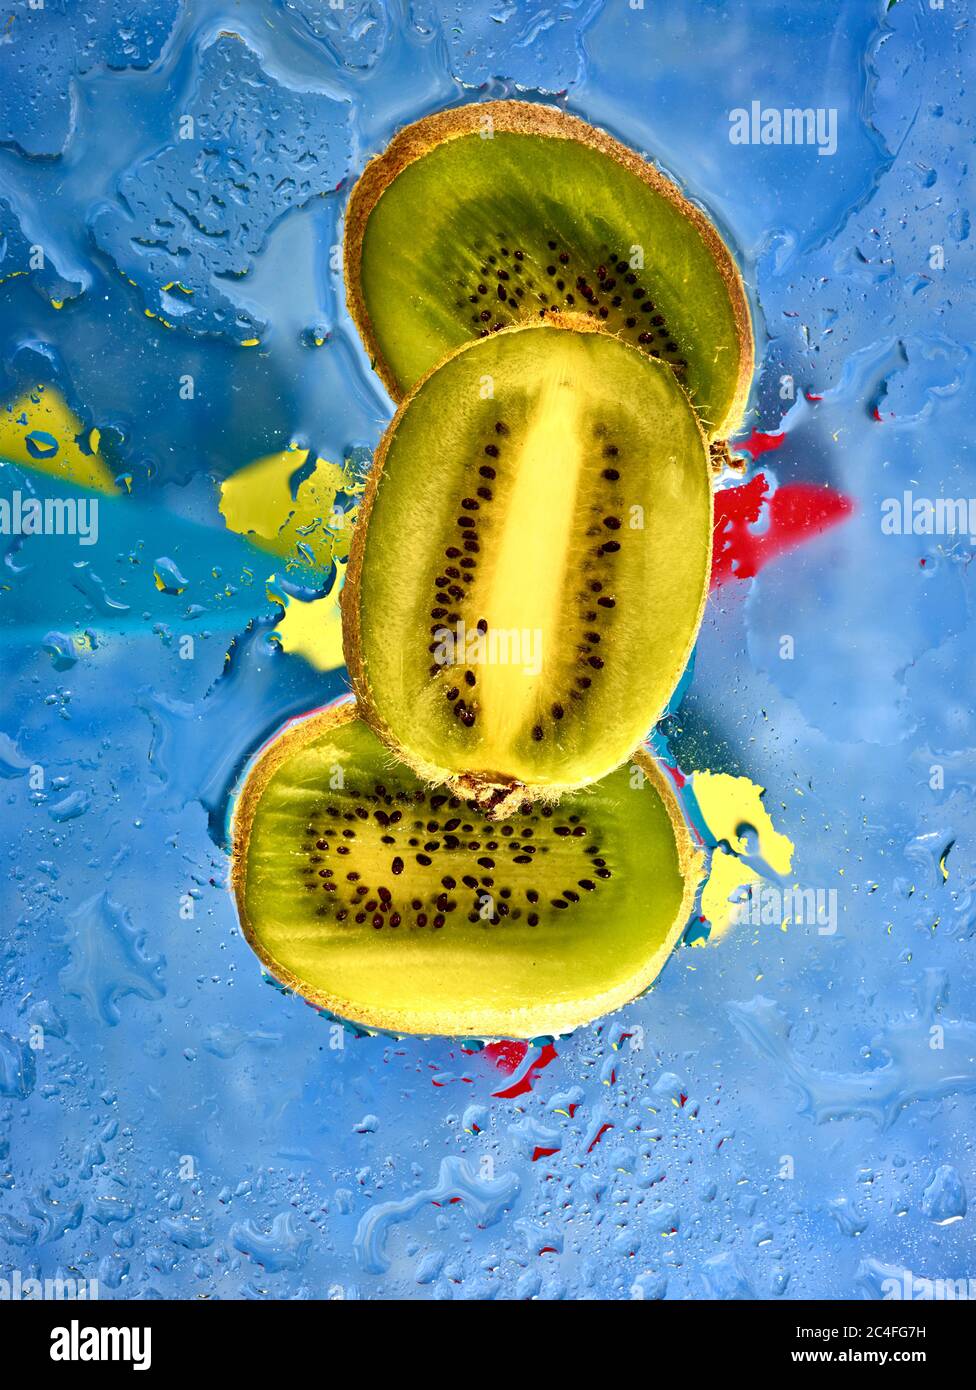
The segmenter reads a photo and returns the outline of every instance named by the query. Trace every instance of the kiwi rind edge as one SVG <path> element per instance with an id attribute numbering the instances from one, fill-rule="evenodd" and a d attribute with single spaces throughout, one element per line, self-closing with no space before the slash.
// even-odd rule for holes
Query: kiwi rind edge
<path id="1" fill-rule="evenodd" d="M 498 131 L 573 140 L 593 148 L 619 164 L 673 204 L 696 229 L 712 257 L 728 292 L 739 340 L 739 359 L 735 390 L 724 420 L 717 422 L 711 438 L 724 439 L 734 434 L 742 422 L 754 369 L 754 342 L 748 301 L 735 260 L 711 221 L 674 183 L 640 155 L 605 132 L 557 108 L 518 100 L 501 100 L 438 111 L 401 129 L 382 153 L 369 161 L 353 188 L 346 208 L 343 252 L 347 307 L 374 367 L 395 403 L 405 394 L 382 353 L 367 308 L 360 275 L 363 243 L 369 218 L 380 197 L 404 169 L 443 142 L 479 131 L 486 115 Z"/>
<path id="2" fill-rule="evenodd" d="M 231 885 L 244 937 L 266 970 L 276 981 L 318 1008 L 367 1028 L 396 1035 L 441 1036 L 482 1036 L 471 1027 L 471 1014 L 460 1007 L 454 1012 L 439 1009 L 436 1026 L 405 1029 L 397 1014 L 379 1005 L 365 1009 L 351 1001 L 314 988 L 276 961 L 260 940 L 248 915 L 246 897 L 247 851 L 254 817 L 260 800 L 272 776 L 298 743 L 342 727 L 362 716 L 362 711 L 352 700 L 289 722 L 264 748 L 249 768 L 231 817 Z M 703 874 L 704 853 L 695 846 L 670 781 L 644 746 L 633 753 L 631 761 L 642 769 L 665 806 L 673 832 L 683 890 L 681 902 L 667 934 L 647 966 L 626 981 L 586 1001 L 562 1002 L 512 1012 L 511 1027 L 493 1033 L 491 1037 L 531 1039 L 547 1035 L 567 1034 L 628 1004 L 653 984 L 673 950 L 688 921 Z"/>
<path id="3" fill-rule="evenodd" d="M 340 598 L 345 660 L 361 716 L 398 759 L 429 785 L 444 785 L 455 795 L 476 802 L 487 817 L 495 821 L 515 812 L 523 801 L 555 805 L 564 794 L 596 782 L 616 769 L 607 766 L 599 775 L 575 782 L 527 784 L 501 774 L 488 773 L 453 775 L 448 769 L 418 757 L 403 747 L 375 705 L 362 650 L 360 592 L 364 550 L 370 515 L 382 474 L 386 456 L 402 417 L 428 380 L 457 355 L 478 349 L 487 339 L 471 339 L 461 345 L 421 377 L 401 402 L 377 447 L 362 495 Z M 570 330 L 614 337 L 657 369 L 670 372 L 670 367 L 643 354 L 634 345 L 598 325 L 585 314 L 559 313 L 501 329 L 491 338 L 532 331 L 558 332 Z M 701 597 L 696 618 L 690 633 L 681 669 L 691 657 L 707 602 L 712 555 L 713 533 L 710 528 Z M 708 443 L 689 399 L 689 410 L 700 432 L 705 460 L 709 458 Z"/>

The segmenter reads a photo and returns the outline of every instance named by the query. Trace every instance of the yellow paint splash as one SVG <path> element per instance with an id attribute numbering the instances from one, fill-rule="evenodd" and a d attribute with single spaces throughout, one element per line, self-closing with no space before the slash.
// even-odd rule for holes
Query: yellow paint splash
<path id="1" fill-rule="evenodd" d="M 693 774 L 691 781 L 696 801 L 710 831 L 717 840 L 726 840 L 735 853 L 747 852 L 747 845 L 737 832 L 740 825 L 747 824 L 755 829 L 759 838 L 759 853 L 777 874 L 787 874 L 791 867 L 794 844 L 787 836 L 777 831 L 762 800 L 765 789 L 744 776 L 736 777 L 729 774 L 698 771 Z"/>
<path id="2" fill-rule="evenodd" d="M 343 467 L 319 458 L 292 498 L 291 480 L 308 462 L 309 454 L 289 448 L 245 466 L 221 484 L 220 511 L 228 528 L 295 565 L 322 568 L 348 556 L 355 507 L 347 507 L 344 512 L 336 510 L 337 494 L 361 492 L 362 487 L 349 466 Z"/>
<path id="3" fill-rule="evenodd" d="M 85 427 L 55 387 L 40 385 L 0 410 L 0 459 L 58 478 L 74 485 L 107 494 L 116 494 L 119 490 L 109 469 L 99 453 L 99 435 L 96 429 L 89 430 L 86 442 L 89 452 L 84 451 L 79 442 L 85 435 Z"/>
<path id="4" fill-rule="evenodd" d="M 333 671 L 344 664 L 342 645 L 341 613 L 338 600 L 344 566 L 342 565 L 335 584 L 326 596 L 304 602 L 290 595 L 271 593 L 273 598 L 284 605 L 284 614 L 274 630 L 274 635 L 284 651 L 303 657 L 319 671 Z"/>
<path id="5" fill-rule="evenodd" d="M 703 771 L 692 774 L 691 783 L 702 817 L 715 840 L 728 842 L 731 853 L 718 847 L 713 854 L 709 877 L 702 892 L 701 911 L 711 924 L 710 944 L 719 940 L 735 922 L 739 904 L 729 900 L 738 896 L 738 890 L 762 883 L 762 878 L 756 871 L 742 862 L 738 855 L 747 852 L 746 842 L 737 832 L 740 825 L 747 824 L 755 829 L 759 840 L 758 853 L 776 873 L 785 877 L 791 870 L 794 845 L 788 836 L 776 830 L 762 800 L 765 789 L 747 778 Z"/>

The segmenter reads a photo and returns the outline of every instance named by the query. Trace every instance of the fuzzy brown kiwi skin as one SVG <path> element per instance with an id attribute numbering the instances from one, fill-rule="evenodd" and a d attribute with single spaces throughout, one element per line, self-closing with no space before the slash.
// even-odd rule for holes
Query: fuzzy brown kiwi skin
<path id="1" fill-rule="evenodd" d="M 605 132 L 557 108 L 518 100 L 501 100 L 438 111 L 400 130 L 383 152 L 369 161 L 353 188 L 346 209 L 344 239 L 344 272 L 348 309 L 376 371 L 395 403 L 404 395 L 382 353 L 365 302 L 360 273 L 364 238 L 369 217 L 383 193 L 404 169 L 443 142 L 483 130 L 487 118 L 495 131 L 575 140 L 607 156 L 668 200 L 697 230 L 715 262 L 728 293 L 738 333 L 739 355 L 736 387 L 725 419 L 716 423 L 712 438 L 727 438 L 737 431 L 743 418 L 754 368 L 754 342 L 750 311 L 741 276 L 728 248 L 709 219 L 656 167 Z"/>
<path id="2" fill-rule="evenodd" d="M 380 1007 L 364 1009 L 341 997 L 315 989 L 278 962 L 258 938 L 246 907 L 247 852 L 253 820 L 262 795 L 277 768 L 297 744 L 362 717 L 362 711 L 352 700 L 291 722 L 263 750 L 249 770 L 233 810 L 231 822 L 231 862 L 230 885 L 245 940 L 272 978 L 316 1007 L 370 1030 L 405 1035 L 399 1016 Z M 705 855 L 695 846 L 671 783 L 647 749 L 642 746 L 630 758 L 649 778 L 665 806 L 674 834 L 683 889 L 681 903 L 659 953 L 663 969 L 689 919 L 704 872 Z M 518 1015 L 513 1012 L 512 1029 L 498 1038 L 530 1038 L 567 1034 L 632 1002 L 654 981 L 635 976 L 590 1002 L 586 1009 L 554 1003 L 551 1014 L 543 1020 L 535 1013 L 520 1026 Z M 443 1025 L 420 1036 L 479 1036 L 469 1025 L 461 1005 L 455 1013 L 444 1013 Z"/>
<path id="3" fill-rule="evenodd" d="M 414 755 L 402 746 L 376 707 L 363 654 L 361 632 L 361 587 L 365 542 L 372 508 L 383 472 L 386 456 L 402 417 L 425 383 L 450 360 L 483 344 L 485 339 L 470 339 L 423 375 L 400 404 L 378 445 L 359 506 L 343 587 L 339 597 L 342 621 L 344 657 L 362 717 L 399 760 L 411 768 L 424 783 L 446 786 L 452 794 L 476 803 L 489 820 L 500 820 L 513 813 L 524 801 L 555 805 L 563 794 L 579 789 L 586 781 L 529 785 L 505 775 L 488 772 L 453 775 L 447 770 Z M 530 331 L 558 332 L 568 330 L 614 337 L 632 351 L 640 353 L 633 344 L 601 327 L 585 314 L 551 313 L 545 317 L 500 329 L 493 337 Z M 699 608 L 682 664 L 686 665 L 696 642 L 708 594 L 708 577 L 711 567 L 713 531 L 710 527 L 704 583 Z M 698 418 L 689 402 L 689 410 L 696 423 L 706 455 L 709 450 Z M 588 782 L 599 780 L 615 769 L 609 768 Z"/>

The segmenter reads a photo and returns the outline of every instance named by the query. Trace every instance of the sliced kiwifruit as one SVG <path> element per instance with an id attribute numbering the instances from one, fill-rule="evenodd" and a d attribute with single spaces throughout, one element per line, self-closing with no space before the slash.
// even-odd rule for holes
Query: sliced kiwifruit
<path id="1" fill-rule="evenodd" d="M 701 867 L 670 786 L 645 752 L 589 793 L 569 797 L 555 809 L 526 805 L 501 824 L 487 822 L 473 805 L 425 785 L 391 757 L 350 703 L 293 723 L 263 751 L 244 783 L 233 818 L 233 883 L 245 937 L 273 976 L 316 1004 L 348 1020 L 393 1032 L 523 1038 L 566 1032 L 624 1004 L 654 981 L 687 921 Z"/>
<path id="2" fill-rule="evenodd" d="M 345 221 L 345 270 L 349 308 L 379 374 L 397 401 L 442 357 L 468 339 L 556 310 L 581 311 L 672 367 L 692 398 L 709 438 L 723 439 L 737 427 L 745 404 L 753 365 L 753 342 L 747 301 L 734 260 L 711 222 L 658 169 L 605 133 L 552 107 L 508 99 L 441 111 L 403 129 L 380 156 L 370 162 L 351 193 Z"/>
<path id="3" fill-rule="evenodd" d="M 378 449 L 353 542 L 343 604 L 346 660 L 366 715 L 395 752 L 424 778 L 488 800 L 515 786 L 519 795 L 548 797 L 607 775 L 644 738 L 665 705 L 688 659 L 702 613 L 710 562 L 712 523 L 710 472 L 704 436 L 686 396 L 669 369 L 584 319 L 558 319 L 506 330 L 467 344 L 424 379 L 401 406 Z"/>

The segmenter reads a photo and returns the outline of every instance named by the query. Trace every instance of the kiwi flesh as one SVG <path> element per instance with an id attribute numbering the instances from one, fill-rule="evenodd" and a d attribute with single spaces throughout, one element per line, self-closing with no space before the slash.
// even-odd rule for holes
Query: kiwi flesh
<path id="1" fill-rule="evenodd" d="M 752 372 L 753 340 L 747 301 L 735 262 L 712 223 L 655 167 L 602 131 L 555 108 L 506 99 L 438 112 L 403 129 L 380 156 L 370 162 L 352 191 L 346 214 L 344 256 L 348 306 L 377 371 L 397 401 L 436 363 L 465 341 L 555 311 L 583 312 L 653 357 L 669 363 L 690 395 L 709 439 L 724 440 L 740 423 Z"/>
<path id="2" fill-rule="evenodd" d="M 530 1038 L 566 1032 L 630 1001 L 656 978 L 687 920 L 702 867 L 668 782 L 645 752 L 589 793 L 567 797 L 556 809 L 525 803 L 503 824 L 487 822 L 476 806 L 422 783 L 403 764 L 398 766 L 350 702 L 290 724 L 260 755 L 245 780 L 234 810 L 232 881 L 245 936 L 272 976 L 315 1004 L 355 1023 L 396 1033 Z"/>
<path id="3" fill-rule="evenodd" d="M 346 660 L 364 713 L 395 753 L 422 777 L 506 810 L 522 797 L 549 799 L 606 775 L 624 760 L 657 720 L 686 665 L 701 617 L 710 565 L 713 508 L 707 445 L 687 397 L 668 368 L 583 318 L 558 317 L 469 342 L 420 382 L 398 411 L 377 451 L 354 536 L 342 602 Z"/>

